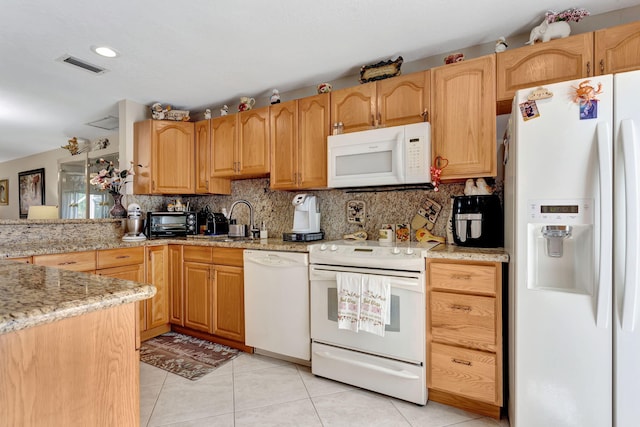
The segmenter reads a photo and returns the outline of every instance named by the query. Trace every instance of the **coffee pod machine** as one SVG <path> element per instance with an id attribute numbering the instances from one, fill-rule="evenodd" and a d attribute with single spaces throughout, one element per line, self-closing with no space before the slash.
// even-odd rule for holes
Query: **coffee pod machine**
<path id="1" fill-rule="evenodd" d="M 295 208 L 294 213 L 293 227 L 291 231 L 283 233 L 283 241 L 312 241 L 324 239 L 324 233 L 320 229 L 320 214 L 316 196 L 305 194 L 297 194 L 294 198 L 292 202 Z"/>
<path id="2" fill-rule="evenodd" d="M 144 228 L 144 219 L 143 214 L 139 205 L 135 203 L 130 203 L 127 208 L 126 231 L 125 235 L 123 237 L 122 241 L 141 241 L 146 240 L 146 236 L 143 232 Z"/>
<path id="3" fill-rule="evenodd" d="M 469 196 L 460 196 L 454 197 L 452 216 L 452 228 L 454 241 L 456 245 L 471 247 L 481 247 L 486 248 L 503 246 L 503 215 L 499 197 L 496 195 L 473 195 Z"/>

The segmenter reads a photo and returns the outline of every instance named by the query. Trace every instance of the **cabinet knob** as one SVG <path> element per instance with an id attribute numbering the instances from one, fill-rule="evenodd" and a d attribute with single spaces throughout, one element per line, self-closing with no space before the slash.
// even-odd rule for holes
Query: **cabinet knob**
<path id="1" fill-rule="evenodd" d="M 590 61 L 588 61 L 586 65 L 587 69 L 587 76 L 591 76 L 591 70 Z"/>
<path id="2" fill-rule="evenodd" d="M 601 59 L 599 63 L 600 67 L 600 73 L 603 74 L 605 73 L 604 59 Z"/>

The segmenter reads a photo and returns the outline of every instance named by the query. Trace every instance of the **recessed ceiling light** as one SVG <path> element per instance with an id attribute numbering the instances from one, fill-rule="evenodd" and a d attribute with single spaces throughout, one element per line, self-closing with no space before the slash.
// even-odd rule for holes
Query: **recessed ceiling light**
<path id="1" fill-rule="evenodd" d="M 109 47 L 105 46 L 92 46 L 91 49 L 92 51 L 101 56 L 111 58 L 119 56 L 119 53 L 115 50 Z"/>

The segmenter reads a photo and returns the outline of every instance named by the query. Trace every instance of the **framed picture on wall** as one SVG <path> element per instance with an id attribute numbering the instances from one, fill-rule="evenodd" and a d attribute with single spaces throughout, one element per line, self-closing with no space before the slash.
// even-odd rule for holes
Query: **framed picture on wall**
<path id="1" fill-rule="evenodd" d="M 3 179 L 1 180 L 0 181 L 0 205 L 8 205 L 9 195 L 9 180 L 7 179 Z"/>
<path id="2" fill-rule="evenodd" d="M 28 211 L 30 206 L 40 206 L 45 204 L 45 183 L 44 168 L 43 168 L 18 173 L 19 185 L 19 214 L 20 218 L 27 218 Z"/>

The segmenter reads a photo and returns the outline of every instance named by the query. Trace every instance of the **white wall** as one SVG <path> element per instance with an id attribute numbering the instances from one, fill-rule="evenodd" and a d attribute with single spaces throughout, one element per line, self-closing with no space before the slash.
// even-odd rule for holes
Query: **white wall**
<path id="1" fill-rule="evenodd" d="M 62 148 L 41 153 L 12 161 L 0 163 L 0 179 L 9 179 L 9 205 L 0 205 L 0 219 L 19 219 L 19 206 L 18 173 L 34 169 L 45 168 L 45 204 L 50 205 L 57 205 L 58 201 L 57 189 L 58 175 L 57 171 L 58 159 L 71 154 L 66 150 Z"/>
<path id="2" fill-rule="evenodd" d="M 45 168 L 45 199 L 44 203 L 47 205 L 58 205 L 58 165 L 59 161 L 73 160 L 73 156 L 65 149 L 61 148 L 6 162 L 0 163 L 0 179 L 9 179 L 9 205 L 0 205 L 0 219 L 19 219 L 19 202 L 18 173 L 31 170 Z M 115 134 L 107 136 L 111 144 L 119 145 L 118 134 Z"/>

